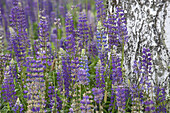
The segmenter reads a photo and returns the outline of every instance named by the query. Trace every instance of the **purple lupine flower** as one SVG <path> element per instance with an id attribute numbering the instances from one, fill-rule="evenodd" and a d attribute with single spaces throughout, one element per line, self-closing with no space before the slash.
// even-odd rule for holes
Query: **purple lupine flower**
<path id="1" fill-rule="evenodd" d="M 33 23 L 36 21 L 34 12 L 35 10 L 34 4 L 35 5 L 33 0 L 27 0 L 28 8 L 28 14 L 30 18 L 32 24 Z"/>
<path id="2" fill-rule="evenodd" d="M 55 12 L 51 12 L 50 15 L 50 21 L 51 25 L 53 25 L 55 21 L 56 17 L 55 19 L 56 15 Z"/>
<path id="3" fill-rule="evenodd" d="M 103 1 L 104 0 L 95 0 L 96 4 L 97 16 L 97 20 L 100 21 L 100 20 L 103 21 L 106 15 L 104 6 Z"/>
<path id="4" fill-rule="evenodd" d="M 98 54 L 97 44 L 96 41 L 92 41 L 89 45 L 89 51 L 88 51 L 90 55 L 89 57 L 94 56 L 92 57 L 96 57 Z"/>
<path id="5" fill-rule="evenodd" d="M 115 100 L 116 100 L 116 98 L 115 87 L 114 89 L 112 84 L 111 93 L 111 98 L 110 102 L 111 102 L 109 105 L 109 111 L 115 109 L 117 109 L 117 104 Z"/>
<path id="6" fill-rule="evenodd" d="M 125 90 L 125 86 L 123 85 L 118 85 L 116 89 L 116 99 L 119 113 L 120 112 L 121 113 L 125 113 L 126 99 Z"/>
<path id="7" fill-rule="evenodd" d="M 67 53 L 70 57 L 70 58 L 74 56 L 75 52 L 75 39 L 73 35 L 74 34 L 69 34 L 71 35 L 67 36 L 65 40 L 66 40 L 65 43 L 65 48 Z"/>
<path id="8" fill-rule="evenodd" d="M 96 67 L 96 87 L 99 88 L 104 88 L 105 87 L 105 83 L 104 72 L 104 66 L 101 64 L 104 64 L 100 61 L 102 60 L 99 60 Z"/>
<path id="9" fill-rule="evenodd" d="M 64 56 L 62 56 L 62 75 L 64 80 L 64 84 L 65 90 L 66 91 L 65 94 L 68 98 L 69 94 L 70 88 L 71 77 L 71 73 L 70 69 L 71 69 L 69 62 L 67 62 L 71 59 L 66 59 L 69 58 L 67 55 L 66 58 Z"/>
<path id="10" fill-rule="evenodd" d="M 96 88 L 92 88 L 93 93 L 94 97 L 94 101 L 98 103 L 102 103 L 101 102 L 103 99 L 103 95 L 104 97 L 103 93 L 103 89 Z"/>
<path id="11" fill-rule="evenodd" d="M 109 37 L 108 41 L 109 45 L 109 49 L 113 49 L 113 45 L 118 46 L 118 38 L 116 34 L 117 30 L 116 22 L 116 18 L 115 15 L 110 15 L 109 14 L 107 23 L 108 33 L 108 39 Z"/>
<path id="12" fill-rule="evenodd" d="M 39 51 L 44 51 L 47 53 L 45 54 L 51 55 L 52 54 L 51 51 L 51 47 L 49 39 L 48 25 L 47 18 L 45 16 L 41 16 L 39 26 L 39 42 L 40 44 Z"/>
<path id="13" fill-rule="evenodd" d="M 148 77 L 151 73 L 152 63 L 151 64 L 152 61 L 151 54 L 149 49 L 143 48 L 142 54 L 143 52 L 142 59 L 142 66 L 143 72 L 145 75 L 146 73 Z"/>
<path id="14" fill-rule="evenodd" d="M 18 98 L 13 108 L 11 109 L 16 113 L 24 113 L 23 109 L 24 111 L 24 109 L 22 104 L 19 99 L 20 98 Z"/>
<path id="15" fill-rule="evenodd" d="M 17 3 L 16 0 L 13 0 L 16 2 L 12 4 L 15 4 L 13 8 L 11 10 L 11 14 L 9 15 L 10 19 L 10 23 L 11 21 L 10 25 L 14 30 L 16 33 L 18 35 L 23 38 L 20 40 L 24 43 L 26 43 L 26 48 L 30 47 L 30 40 L 28 38 L 26 31 L 27 26 L 25 14 L 24 10 L 15 3 Z"/>
<path id="16" fill-rule="evenodd" d="M 97 37 L 97 48 L 98 48 L 98 55 L 100 59 L 100 57 L 102 52 L 102 48 L 104 49 L 105 48 L 107 50 L 107 43 L 106 42 L 108 41 L 106 40 L 106 36 L 104 35 L 104 33 L 99 33 L 99 32 L 96 34 L 97 35 L 96 37 Z M 105 51 L 106 54 L 106 51 Z M 103 48 L 103 47 L 105 47 Z"/>
<path id="17" fill-rule="evenodd" d="M 156 94 L 156 102 L 158 105 L 156 109 L 156 112 L 160 113 L 159 112 L 167 113 L 167 110 L 166 105 L 167 105 L 165 101 L 166 101 L 166 95 L 165 88 L 157 87 L 155 87 L 156 92 L 155 90 Z"/>
<path id="18" fill-rule="evenodd" d="M 11 59 L 11 54 L 7 54 L 3 55 L 5 54 L 0 54 L 0 67 L 1 75 L 3 75 L 3 73 L 2 73 L 5 68 L 3 67 L 5 67 L 9 64 L 9 60 L 10 62 L 12 58 Z"/>
<path id="19" fill-rule="evenodd" d="M 90 103 L 91 103 L 89 99 L 89 96 L 83 96 L 83 100 L 80 101 L 81 105 L 80 107 L 81 111 L 81 113 L 91 113 L 90 109 L 91 111 Z"/>
<path id="20" fill-rule="evenodd" d="M 78 66 L 86 71 L 86 75 L 89 77 L 90 76 L 89 72 L 88 59 L 85 53 L 85 49 L 82 49 L 80 61 L 79 63 L 81 64 Z"/>
<path id="21" fill-rule="evenodd" d="M 122 74 L 122 70 L 120 66 L 121 66 L 121 64 L 120 59 L 114 54 L 116 53 L 112 54 L 112 68 L 113 66 L 112 71 L 113 73 L 111 77 L 112 81 L 112 84 L 115 85 L 121 84 L 123 81 Z"/>
<path id="22" fill-rule="evenodd" d="M 122 43 L 124 39 L 124 45 L 128 40 L 128 33 L 126 25 L 126 21 L 124 15 L 124 10 L 120 7 L 116 7 L 116 18 L 118 19 L 117 22 L 117 30 L 116 34 L 118 35 L 119 42 Z"/>
<path id="23" fill-rule="evenodd" d="M 17 98 L 15 90 L 14 79 L 13 74 L 11 70 L 11 66 L 7 66 L 5 70 L 3 82 L 2 87 L 2 96 L 4 101 L 9 103 L 10 107 L 13 107 L 17 99 Z"/>
<path id="24" fill-rule="evenodd" d="M 61 92 L 63 89 L 63 82 L 62 69 L 62 59 L 59 53 L 59 58 L 58 56 L 56 60 L 56 64 L 55 68 L 56 66 L 56 70 L 57 78 L 56 76 L 57 80 L 58 88 Z"/>
<path id="25" fill-rule="evenodd" d="M 66 31 L 66 35 L 67 37 L 72 34 L 74 38 L 75 33 L 74 32 L 74 26 L 72 17 L 71 13 L 68 12 L 66 15 L 65 24 L 66 28 L 65 26 Z"/>
<path id="26" fill-rule="evenodd" d="M 45 66 L 42 63 L 41 59 L 35 59 L 32 57 L 28 57 L 27 60 L 27 78 L 26 82 L 27 80 L 27 84 L 28 94 L 26 91 L 27 95 L 28 111 L 31 112 L 31 111 L 35 112 L 39 112 L 39 111 L 44 109 L 45 103 L 45 85 L 44 74 L 44 70 Z"/>
<path id="27" fill-rule="evenodd" d="M 16 6 L 18 5 L 18 0 L 12 0 L 13 5 Z"/>
<path id="28" fill-rule="evenodd" d="M 136 113 L 137 111 L 141 112 L 143 109 L 143 99 L 142 101 L 143 97 L 143 93 L 141 89 L 140 90 L 136 84 L 133 84 L 132 87 L 130 87 L 131 92 L 130 92 L 132 100 L 132 105 L 131 110 L 132 108 L 132 113 Z"/>
<path id="29" fill-rule="evenodd" d="M 90 84 L 88 83 L 89 79 L 87 78 L 87 74 L 85 70 L 83 69 L 79 69 L 78 72 L 78 80 L 79 84 L 86 85 Z"/>
<path id="30" fill-rule="evenodd" d="M 148 112 L 157 113 L 153 111 L 155 111 L 155 109 L 154 105 L 155 105 L 153 101 L 149 99 L 148 100 L 144 102 L 145 108 L 145 112 Z"/>
<path id="31" fill-rule="evenodd" d="M 44 6 L 45 12 L 49 17 L 53 9 L 52 2 L 50 1 L 44 1 Z"/>
<path id="32" fill-rule="evenodd" d="M 50 105 L 49 106 L 52 111 L 54 111 L 58 110 L 56 111 L 61 110 L 62 106 L 62 102 L 60 98 L 59 96 L 58 98 L 57 92 L 56 92 L 54 87 L 51 83 L 48 88 L 48 95 L 50 103 Z"/>
<path id="33" fill-rule="evenodd" d="M 140 61 L 137 62 L 135 59 L 133 67 L 134 70 L 133 71 L 134 73 L 139 75 L 140 74 L 142 73 L 142 66 Z"/>
<path id="34" fill-rule="evenodd" d="M 152 62 L 150 51 L 149 49 L 143 48 L 143 52 L 141 65 L 142 71 L 142 76 L 139 78 L 141 78 L 139 82 L 141 87 L 144 88 L 148 95 L 150 95 L 150 91 L 152 87 L 151 88 L 151 83 L 150 79 L 152 66 L 151 60 Z"/>
<path id="35" fill-rule="evenodd" d="M 66 14 L 67 16 L 66 11 L 66 10 L 64 6 L 59 5 L 59 11 L 60 15 L 64 16 L 62 17 L 67 17 Z"/>
<path id="36" fill-rule="evenodd" d="M 87 22 L 87 17 L 85 13 L 84 12 L 80 12 L 79 16 L 78 25 L 78 35 L 80 38 L 79 42 L 80 40 L 79 44 L 83 44 L 81 45 L 79 45 L 81 49 L 83 48 L 87 48 L 88 41 L 89 35 L 89 30 Z"/>
<path id="37" fill-rule="evenodd" d="M 13 49 L 15 53 L 16 59 L 19 65 L 19 67 L 23 65 L 25 61 L 26 49 L 30 47 L 30 41 L 27 36 L 26 29 L 26 21 L 24 11 L 22 8 L 17 5 L 17 1 L 15 0 L 13 2 L 13 4 L 14 6 L 11 11 L 10 18 L 10 23 L 11 21 L 10 25 L 11 27 L 9 28 L 10 34 L 10 39 L 11 37 L 10 41 L 13 47 Z"/>

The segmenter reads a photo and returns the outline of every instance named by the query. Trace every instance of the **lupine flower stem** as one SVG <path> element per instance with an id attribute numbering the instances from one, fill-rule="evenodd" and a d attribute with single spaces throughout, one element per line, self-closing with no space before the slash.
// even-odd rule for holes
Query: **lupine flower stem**
<path id="1" fill-rule="evenodd" d="M 102 113 L 101 107 L 101 103 L 99 101 L 99 113 Z"/>
<path id="2" fill-rule="evenodd" d="M 122 47 L 122 54 L 121 65 L 122 70 L 123 68 L 124 56 L 124 38 L 123 36 Z M 124 78 L 124 77 L 123 76 L 123 78 Z"/>

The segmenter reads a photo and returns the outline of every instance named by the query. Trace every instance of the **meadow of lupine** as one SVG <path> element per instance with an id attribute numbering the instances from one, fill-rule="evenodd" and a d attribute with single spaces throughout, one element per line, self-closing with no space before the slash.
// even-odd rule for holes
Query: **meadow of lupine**
<path id="1" fill-rule="evenodd" d="M 143 48 L 140 56 L 137 57 L 133 63 L 134 72 L 130 72 L 134 79 L 130 80 L 126 74 L 126 70 L 124 67 L 125 58 L 124 57 L 124 49 L 128 46 L 127 44 L 129 36 L 128 35 L 126 19 L 122 6 L 112 3 L 114 9 L 110 13 L 106 4 L 106 0 L 86 0 L 82 1 L 76 0 L 6 0 L 0 0 L 0 113 L 86 113 L 168 113 L 167 102 L 167 95 L 163 86 L 154 86 L 151 77 L 154 71 L 152 68 L 153 64 L 152 55 L 149 48 Z"/>

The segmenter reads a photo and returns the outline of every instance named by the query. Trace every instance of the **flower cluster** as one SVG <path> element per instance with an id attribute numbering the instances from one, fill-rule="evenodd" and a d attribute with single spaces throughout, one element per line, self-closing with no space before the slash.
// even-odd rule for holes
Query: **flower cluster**
<path id="1" fill-rule="evenodd" d="M 2 96 L 4 101 L 9 103 L 10 107 L 13 107 L 17 99 L 16 92 L 15 91 L 15 87 L 13 74 L 11 70 L 11 66 L 7 66 L 5 69 L 4 77 L 2 87 Z"/>
<path id="2" fill-rule="evenodd" d="M 41 59 L 39 59 L 35 60 L 33 57 L 29 57 L 28 59 L 27 57 L 27 87 L 28 91 L 27 95 L 28 111 L 29 112 L 33 111 L 34 112 L 38 112 L 43 110 L 45 105 L 45 93 L 44 72 L 43 74 L 44 70 L 44 66 L 41 61 Z"/>
<path id="3" fill-rule="evenodd" d="M 104 97 L 103 92 L 103 90 L 98 88 L 94 88 L 92 89 L 94 97 L 94 101 L 98 103 L 102 103 L 101 102 L 103 99 L 103 95 Z"/>
<path id="4" fill-rule="evenodd" d="M 117 85 L 116 92 L 116 98 L 118 109 L 119 112 L 124 113 L 125 113 L 126 97 L 124 96 L 126 96 L 125 93 L 125 86 L 123 85 L 119 85 L 118 87 Z"/>
<path id="5" fill-rule="evenodd" d="M 89 99 L 89 96 L 83 96 L 83 100 L 80 101 L 81 105 L 81 107 L 80 108 L 82 113 L 91 113 L 91 109 L 90 104 L 91 103 Z"/>
<path id="6" fill-rule="evenodd" d="M 78 25 L 78 35 L 80 38 L 79 42 L 80 46 L 80 48 L 87 48 L 88 41 L 89 37 L 89 30 L 87 22 L 87 17 L 85 13 L 84 12 L 80 12 L 79 16 Z"/>

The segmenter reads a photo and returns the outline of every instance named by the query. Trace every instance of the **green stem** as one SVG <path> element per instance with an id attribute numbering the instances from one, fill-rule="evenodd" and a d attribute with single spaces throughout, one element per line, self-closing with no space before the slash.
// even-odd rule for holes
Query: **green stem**
<path id="1" fill-rule="evenodd" d="M 99 101 L 99 113 L 103 113 L 101 111 L 101 103 Z"/>
<path id="2" fill-rule="evenodd" d="M 124 39 L 123 37 L 122 48 L 122 57 L 121 64 L 121 68 L 123 68 L 124 55 Z"/>

